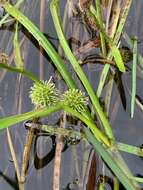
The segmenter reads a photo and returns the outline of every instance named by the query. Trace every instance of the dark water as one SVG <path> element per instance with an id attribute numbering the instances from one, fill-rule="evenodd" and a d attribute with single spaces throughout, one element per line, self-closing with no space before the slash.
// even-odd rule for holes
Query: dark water
<path id="1" fill-rule="evenodd" d="M 122 75 L 122 79 L 125 91 L 126 99 L 127 102 L 126 111 L 123 107 L 116 84 L 114 84 L 114 89 L 112 95 L 112 99 L 109 117 L 112 125 L 114 133 L 118 141 L 138 146 L 143 144 L 143 140 L 142 136 L 143 132 L 143 128 L 142 124 L 143 118 L 141 110 L 136 105 L 134 119 L 130 119 L 130 97 L 127 88 L 131 89 L 131 72 Z M 24 77 L 18 83 L 18 75 L 11 73 L 4 73 L 4 70 L 0 70 L 0 116 L 5 117 L 10 115 L 27 112 L 33 109 L 28 96 L 28 92 L 32 83 L 31 81 Z M 84 142 L 80 142 L 78 145 L 69 147 L 66 151 L 62 153 L 61 184 L 61 189 L 68 189 L 67 186 L 73 186 L 73 190 L 80 189 L 84 189 L 81 185 L 85 179 L 86 169 L 86 162 L 88 159 L 91 147 Z M 33 189 L 37 190 L 42 189 L 52 189 L 53 169 L 53 157 L 51 157 L 51 161 L 47 161 L 52 154 L 47 154 L 53 149 L 51 138 L 46 136 L 42 136 L 37 139 L 36 150 L 39 158 L 43 158 L 47 155 L 46 166 L 36 170 L 35 159 L 34 144 L 33 147 L 25 187 L 25 189 Z M 17 183 L 15 177 L 15 171 L 7 142 L 7 137 L 6 130 L 2 130 L 0 134 L 0 189 L 6 189 L 8 190 L 17 189 Z M 134 35 L 138 36 L 139 42 L 139 50 L 142 54 L 143 46 L 143 41 L 142 37 L 143 29 L 142 21 L 143 15 L 141 8 L 143 4 L 142 0 L 138 0 L 133 2 L 132 8 L 125 29 L 129 35 L 133 36 Z M 38 45 L 28 40 L 29 37 L 26 34 L 25 42 L 22 47 L 25 58 L 25 67 L 34 73 L 39 77 L 39 51 L 36 46 Z M 21 167 L 22 152 L 27 132 L 22 123 L 11 128 L 10 128 L 19 165 Z M 10 26 L 8 30 L 0 29 L 0 37 L 1 51 L 10 54 L 12 53 L 12 44 L 13 32 Z M 30 1 L 26 0 L 24 4 L 24 13 L 33 21 L 39 25 L 39 1 Z M 143 161 L 138 157 L 130 155 L 124 153 L 123 155 L 132 172 L 135 174 L 143 174 Z M 102 66 L 84 66 L 84 67 L 89 79 L 96 90 L 98 83 L 99 70 L 101 70 Z M 45 33 L 55 38 L 56 36 L 49 9 L 49 2 L 47 1 L 46 6 L 45 29 Z M 55 70 L 46 57 L 44 55 L 44 79 L 48 80 L 51 75 L 56 76 Z M 142 79 L 138 77 L 137 84 L 137 93 L 141 98 L 143 94 L 142 87 Z M 52 123 L 58 120 L 58 114 L 56 114 L 51 117 L 46 119 L 46 122 Z M 69 37 L 73 35 L 74 28 L 74 24 L 69 27 L 66 32 Z M 78 178 L 79 187 L 72 185 Z M 63 82 L 55 84 L 63 89 Z M 102 163 L 98 169 L 98 173 L 102 171 Z M 20 36 L 24 36 L 25 31 L 23 29 Z M 110 172 L 105 170 L 106 175 L 111 175 Z M 55 40 L 54 42 L 55 46 L 59 43 Z M 80 37 L 75 32 L 74 36 Z M 85 38 L 89 39 L 88 33 Z M 103 91 L 103 97 L 105 92 Z"/>

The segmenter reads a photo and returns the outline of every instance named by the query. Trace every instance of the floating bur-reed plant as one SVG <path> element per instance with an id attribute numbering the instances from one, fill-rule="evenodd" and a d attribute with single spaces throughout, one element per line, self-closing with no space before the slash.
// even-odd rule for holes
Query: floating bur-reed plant
<path id="1" fill-rule="evenodd" d="M 131 174 L 125 166 L 120 158 L 120 155 L 118 151 L 119 147 L 116 145 L 111 126 L 108 119 L 103 111 L 95 92 L 90 83 L 84 72 L 70 49 L 63 31 L 62 26 L 60 20 L 60 15 L 58 12 L 59 8 L 58 1 L 52 0 L 51 7 L 51 11 L 53 18 L 55 27 L 62 47 L 65 53 L 73 67 L 89 96 L 92 104 L 99 119 L 103 125 L 104 129 L 103 131 L 96 126 L 95 123 L 90 116 L 90 114 L 88 118 L 87 109 L 87 100 L 84 96 L 82 92 L 78 89 L 76 81 L 73 80 L 66 66 L 58 53 L 54 49 L 53 47 L 45 37 L 32 22 L 19 11 L 14 7 L 8 3 L 3 4 L 5 10 L 26 28 L 40 44 L 45 50 L 55 65 L 70 89 L 61 97 L 54 85 L 49 82 L 43 82 L 36 80 L 39 83 L 35 83 L 31 89 L 30 96 L 32 101 L 36 108 L 34 111 L 16 116 L 0 119 L 1 125 L 1 129 L 25 120 L 28 119 L 47 116 L 52 113 L 58 111 L 63 110 L 73 115 L 83 122 L 87 126 L 85 131 L 87 140 L 92 143 L 95 148 L 98 152 L 105 160 L 108 164 L 111 169 L 124 185 L 127 190 L 132 190 L 136 189 L 137 184 L 135 184 Z M 124 9 L 124 20 L 121 16 L 121 18 L 117 32 L 114 36 L 114 39 L 110 39 L 104 28 L 100 23 L 98 14 L 94 14 L 98 10 L 94 10 L 93 7 L 88 8 L 87 16 L 91 15 L 94 21 L 97 21 L 97 26 L 99 31 L 104 39 L 110 47 L 111 51 L 109 53 L 108 58 L 112 58 L 114 56 L 116 62 L 118 62 L 118 66 L 121 71 L 125 71 L 121 56 L 119 50 L 117 46 L 124 23 L 129 9 L 131 1 L 128 0 L 128 8 Z M 101 87 L 104 86 L 105 79 L 108 73 L 109 67 L 106 67 L 103 72 L 104 76 L 101 81 L 102 83 Z M 89 128 L 93 132 L 89 134 Z M 12 70 L 19 72 L 22 70 L 14 70 L 16 69 Z M 31 79 L 35 79 L 32 75 Z M 103 90 L 100 88 L 100 92 Z M 50 95 L 48 98 L 48 92 Z M 26 74 L 30 77 L 27 72 Z M 98 95 L 101 93 L 97 93 Z M 38 110 L 36 109 L 41 108 Z"/>

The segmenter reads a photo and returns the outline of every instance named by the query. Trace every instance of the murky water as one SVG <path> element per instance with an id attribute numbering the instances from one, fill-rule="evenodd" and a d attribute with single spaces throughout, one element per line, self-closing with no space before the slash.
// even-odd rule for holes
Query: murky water
<path id="1" fill-rule="evenodd" d="M 125 111 L 121 101 L 116 84 L 114 84 L 114 87 L 109 117 L 112 125 L 114 133 L 118 141 L 139 146 L 139 145 L 143 144 L 143 137 L 142 139 L 143 129 L 142 122 L 143 118 L 141 110 L 136 106 L 134 119 L 130 119 L 130 97 L 127 88 L 131 89 L 131 73 L 129 72 L 122 76 L 123 85 L 125 90 L 127 105 Z M 33 189 L 37 190 L 41 189 L 45 189 L 52 190 L 53 168 L 54 163 L 53 160 L 54 155 L 52 151 L 53 149 L 51 137 L 46 136 L 42 136 L 37 138 L 35 146 L 33 145 L 25 187 L 25 189 Z M 32 110 L 33 107 L 28 96 L 28 92 L 32 83 L 32 82 L 23 76 L 20 81 L 18 75 L 0 70 L 0 116 L 3 117 L 10 115 L 21 113 Z M 83 187 L 79 187 L 81 182 L 82 184 L 85 179 L 85 175 L 87 170 L 87 163 L 91 147 L 84 142 L 80 142 L 79 144 L 70 146 L 67 150 L 62 153 L 61 185 L 61 189 L 68 189 L 69 185 L 73 189 L 83 189 Z M 6 190 L 18 189 L 15 174 L 15 170 L 8 146 L 6 130 L 2 130 L 0 134 L 0 189 L 8 189 Z M 140 43 L 138 44 L 140 53 L 143 49 L 143 41 L 142 37 L 143 29 L 142 21 L 143 15 L 141 7 L 143 6 L 142 0 L 138 0 L 133 2 L 128 21 L 125 29 L 129 35 L 137 35 Z M 39 51 L 37 48 L 37 44 L 31 40 L 29 36 L 25 36 L 21 31 L 21 39 L 24 38 L 24 42 L 22 46 L 22 53 L 25 58 L 25 67 L 34 73 L 39 77 Z M 21 167 L 22 152 L 27 132 L 22 123 L 21 123 L 11 128 L 10 129 L 19 165 Z M 12 45 L 13 33 L 9 26 L 9 30 L 1 29 L 0 32 L 0 37 L 1 51 L 12 55 Z M 33 21 L 39 25 L 39 1 L 31 1 L 27 0 L 24 4 L 24 13 Z M 124 153 L 123 155 L 134 174 L 139 174 L 143 175 L 143 161 L 138 157 L 130 155 Z M 85 65 L 83 69 L 87 72 L 88 77 L 95 89 L 97 88 L 99 77 L 99 71 L 104 66 Z M 45 29 L 45 33 L 54 38 L 56 38 L 56 36 L 50 14 L 49 8 L 49 4 L 48 0 L 46 6 Z M 47 57 L 43 56 L 45 65 L 44 66 L 44 70 L 43 79 L 48 80 L 51 75 L 56 76 L 56 73 L 53 67 L 50 63 Z M 75 22 L 77 21 L 73 21 L 74 24 L 70 25 L 67 30 L 67 36 L 71 37 L 74 33 L 74 37 L 78 38 L 79 33 L 74 32 Z M 137 84 L 137 93 L 141 98 L 143 94 L 142 89 L 142 79 L 138 77 Z M 57 121 L 59 116 L 56 114 L 51 117 L 43 121 L 45 122 L 52 123 Z M 86 34 L 84 39 L 81 39 L 81 43 L 89 39 L 90 35 Z M 58 86 L 64 89 L 65 87 L 61 86 L 62 80 L 61 83 L 57 83 Z M 98 168 L 98 172 L 102 171 L 102 165 Z M 53 43 L 57 46 L 58 42 L 53 39 Z M 109 170 L 104 172 L 110 175 Z M 73 183 L 78 179 L 77 185 Z M 42 164 L 40 158 L 45 158 L 41 160 L 45 164 Z"/>

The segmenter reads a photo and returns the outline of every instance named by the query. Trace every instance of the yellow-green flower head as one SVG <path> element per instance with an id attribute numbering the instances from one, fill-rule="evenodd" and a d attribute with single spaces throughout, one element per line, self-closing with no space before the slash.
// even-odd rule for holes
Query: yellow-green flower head
<path id="1" fill-rule="evenodd" d="M 83 92 L 78 89 L 69 89 L 69 90 L 65 92 L 63 96 L 64 100 L 64 104 L 68 106 L 74 110 L 79 111 L 77 112 L 81 113 L 85 112 L 86 108 L 86 106 L 88 103 L 88 98 L 84 96 Z"/>
<path id="2" fill-rule="evenodd" d="M 38 83 L 39 82 L 35 82 L 33 86 L 31 88 L 30 95 L 29 95 L 33 104 L 37 107 L 41 108 L 46 107 L 54 106 L 57 102 L 59 102 L 60 95 L 59 91 L 55 88 L 55 85 L 52 81 L 51 83 L 51 79 L 48 81 L 42 81 Z"/>

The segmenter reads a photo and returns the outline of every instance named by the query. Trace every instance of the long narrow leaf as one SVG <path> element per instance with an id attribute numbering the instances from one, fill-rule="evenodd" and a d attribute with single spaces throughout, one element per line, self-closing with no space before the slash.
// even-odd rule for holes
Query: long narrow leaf
<path id="1" fill-rule="evenodd" d="M 17 21 L 16 26 L 14 37 L 13 43 L 14 45 L 14 55 L 15 63 L 17 68 L 21 68 L 22 70 L 23 66 L 23 62 L 21 54 L 19 42 L 18 35 L 18 23 Z"/>
<path id="2" fill-rule="evenodd" d="M 8 13 L 4 15 L 0 21 L 0 26 L 1 28 L 2 24 L 6 23 L 6 20 L 8 20 L 9 14 Z M 15 8 L 17 8 L 22 4 L 24 0 L 17 0 L 16 5 L 15 3 Z M 0 3 L 1 3 L 1 2 L 0 1 Z"/>
<path id="3" fill-rule="evenodd" d="M 97 18 L 94 12 L 95 12 L 93 6 L 91 6 L 90 11 L 87 12 L 89 17 L 92 17 L 94 19 L 97 26 L 100 32 L 102 32 L 102 33 L 104 37 L 108 43 L 110 47 L 112 55 L 114 58 L 117 66 L 121 72 L 125 72 L 125 67 L 123 62 L 122 57 L 118 48 L 115 42 L 110 38 L 108 36 L 106 33 L 105 29 L 100 25 L 100 23 Z"/>
<path id="4" fill-rule="evenodd" d="M 123 28 L 125 24 L 130 8 L 132 3 L 132 0 L 128 0 L 124 1 L 125 5 L 123 9 L 120 21 L 114 38 L 114 43 L 117 45 L 123 30 Z M 100 96 L 104 86 L 106 78 L 107 77 L 110 66 L 111 65 L 107 65 L 107 63 L 104 67 L 102 74 L 101 72 L 101 77 L 99 77 L 103 80 L 100 80 L 98 87 L 97 94 Z M 108 57 L 109 59 L 112 58 L 111 55 L 111 53 L 109 53 Z"/>
<path id="5" fill-rule="evenodd" d="M 1 118 L 0 121 L 0 129 L 3 129 L 18 123 L 26 120 L 33 119 L 35 117 L 42 117 L 46 116 L 51 113 L 58 111 L 61 109 L 61 106 L 59 105 L 60 106 L 52 107 L 48 109 L 47 108 L 35 111 L 35 110 L 33 111 L 18 115 L 10 116 L 5 118 Z"/>
<path id="6" fill-rule="evenodd" d="M 26 76 L 32 80 L 36 82 L 40 82 L 38 78 L 32 73 L 31 72 L 24 69 L 17 68 L 15 67 L 9 66 L 3 63 L 0 63 L 0 68 L 9 70 L 9 71 L 13 72 L 20 73 Z"/>
<path id="7" fill-rule="evenodd" d="M 100 26 L 104 27 L 103 26 L 103 13 L 102 12 L 100 0 L 96 0 L 96 7 L 97 13 L 97 17 L 99 21 Z M 107 52 L 106 49 L 106 44 L 104 36 L 101 31 L 100 33 L 101 45 L 103 57 L 106 57 Z"/>
<path id="8" fill-rule="evenodd" d="M 134 38 L 133 47 L 133 57 L 132 72 L 132 86 L 131 101 L 131 118 L 133 118 L 134 114 L 135 101 L 136 95 L 136 75 L 137 61 L 137 40 L 138 39 Z"/>
<path id="9" fill-rule="evenodd" d="M 132 154 L 143 157 L 143 152 L 141 148 L 139 147 L 138 147 L 131 145 L 123 143 L 117 142 L 117 148 L 121 151 Z"/>
<path id="10" fill-rule="evenodd" d="M 138 50 L 137 54 L 138 58 L 136 59 L 138 59 L 137 66 L 137 72 L 138 70 L 137 74 L 142 78 L 143 78 L 143 57 L 139 52 Z M 133 42 L 131 38 L 130 38 L 126 32 L 124 32 L 123 35 L 123 37 L 131 49 L 133 49 Z"/>
<path id="11" fill-rule="evenodd" d="M 66 66 L 61 58 L 55 50 L 48 40 L 39 30 L 31 21 L 18 10 L 13 6 L 10 3 L 6 2 L 7 3 L 3 3 L 3 6 L 7 12 L 23 25 L 35 38 L 44 49 L 47 53 L 59 71 L 69 87 L 72 88 L 76 88 L 76 84 L 75 82 L 72 78 L 69 72 L 68 71 Z"/>
<path id="12" fill-rule="evenodd" d="M 66 55 L 73 67 L 78 76 L 82 82 L 89 95 L 94 106 L 95 110 L 97 113 L 102 123 L 107 135 L 110 137 L 108 138 L 114 138 L 113 135 L 111 127 L 107 118 L 104 113 L 97 97 L 94 92 L 94 91 L 85 74 L 79 64 L 75 57 L 70 49 L 66 39 L 64 35 L 62 27 L 60 23 L 61 23 L 59 15 L 59 12 L 58 7 L 59 9 L 58 3 L 60 3 L 56 0 L 52 0 L 50 8 L 51 8 L 51 11 L 54 23 L 57 32 L 58 38 L 59 36 L 60 43 L 62 47 L 63 48 Z"/>
<path id="13" fill-rule="evenodd" d="M 8 117 L 0 119 L 0 129 L 2 129 L 6 128 L 10 126 L 26 120 L 32 119 L 36 117 L 42 117 L 47 116 L 52 113 L 58 111 L 62 110 L 62 109 L 68 113 L 69 113 L 81 120 L 82 122 L 86 124 L 97 138 L 107 146 L 109 147 L 110 145 L 109 139 L 99 130 L 95 124 L 82 115 L 76 111 L 72 110 L 74 109 L 68 108 L 69 107 L 63 105 L 63 103 L 57 105 L 52 107 L 51 107 L 39 110 L 33 111 L 18 115 Z"/>
<path id="14" fill-rule="evenodd" d="M 122 12 L 121 17 L 117 30 L 114 38 L 114 42 L 117 43 L 118 42 L 123 31 L 123 28 L 125 24 L 129 11 L 132 3 L 132 0 L 128 0 L 124 1 L 124 6 Z"/>
<path id="15" fill-rule="evenodd" d="M 135 187 L 132 181 L 132 180 L 129 179 L 122 170 L 118 164 L 117 166 L 117 164 L 113 158 L 112 159 L 111 153 L 110 155 L 107 151 L 90 132 L 86 129 L 84 130 L 88 140 L 94 147 L 95 149 L 101 156 L 104 161 L 111 169 L 121 182 L 124 186 L 126 189 L 127 190 L 134 190 L 138 188 L 136 187 Z"/>

